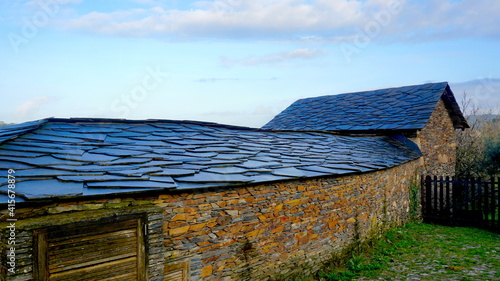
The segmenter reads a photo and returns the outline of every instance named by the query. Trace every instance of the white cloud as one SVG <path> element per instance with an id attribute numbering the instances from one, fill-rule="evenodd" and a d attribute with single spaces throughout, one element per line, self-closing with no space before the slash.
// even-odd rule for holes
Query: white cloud
<path id="1" fill-rule="evenodd" d="M 500 38 L 500 1 L 484 0 L 464 0 L 460 1 L 438 0 L 419 1 L 415 0 L 369 0 L 363 1 L 331 0 L 217 0 L 193 2 L 191 10 L 165 9 L 159 6 L 147 9 L 118 10 L 110 13 L 94 12 L 61 21 L 60 25 L 65 28 L 108 34 L 126 36 L 170 36 L 176 38 L 198 38 L 217 37 L 237 39 L 242 38 L 304 39 L 309 38 L 337 41 L 346 38 L 356 39 L 358 30 L 369 32 L 379 28 L 383 31 L 376 38 L 391 40 L 436 40 L 440 38 L 487 37 Z"/>
<path id="2" fill-rule="evenodd" d="M 291 51 L 287 51 L 275 53 L 270 54 L 258 57 L 253 57 L 245 59 L 235 59 L 224 57 L 221 58 L 221 63 L 225 66 L 244 65 L 248 66 L 252 66 L 264 64 L 279 64 L 290 60 L 303 59 L 307 60 L 312 59 L 323 56 L 328 54 L 328 52 L 323 50 L 310 49 L 304 48 L 296 49 Z"/>
<path id="3" fill-rule="evenodd" d="M 289 35 L 322 31 L 345 26 L 356 22 L 363 14 L 360 10 L 361 3 L 355 1 L 335 0 L 326 0 L 316 1 L 312 4 L 297 0 L 244 0 L 238 1 L 226 0 L 208 2 L 197 2 L 193 4 L 194 10 L 167 10 L 152 8 L 147 10 L 125 11 L 117 11 L 110 13 L 93 12 L 73 19 L 68 19 L 61 23 L 65 28 L 74 29 L 81 29 L 101 33 L 137 36 L 155 36 L 168 34 L 184 37 L 244 37 L 253 36 L 258 37 L 274 35 Z M 123 15 L 128 12 L 132 12 L 125 19 Z"/>
<path id="4" fill-rule="evenodd" d="M 41 95 L 33 98 L 16 107 L 15 110 L 14 114 L 15 114 L 17 118 L 22 118 L 24 119 L 29 118 L 36 115 L 35 113 L 41 108 L 55 99 L 53 97 L 45 95 Z"/>

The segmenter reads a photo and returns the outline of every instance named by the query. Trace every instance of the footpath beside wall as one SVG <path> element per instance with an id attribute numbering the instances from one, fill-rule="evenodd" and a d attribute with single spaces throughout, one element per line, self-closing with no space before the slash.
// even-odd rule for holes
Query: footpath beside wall
<path id="1" fill-rule="evenodd" d="M 323 263 L 353 244 L 379 234 L 389 227 L 402 224 L 409 216 L 409 188 L 412 182 L 418 179 L 418 160 L 386 170 L 350 176 L 298 180 L 271 184 L 213 190 L 196 190 L 151 196 L 92 199 L 45 204 L 16 209 L 17 223 L 16 273 L 6 280 L 33 280 L 33 231 L 37 229 L 130 214 L 143 214 L 147 227 L 146 244 L 148 280 L 163 280 L 168 275 L 184 276 L 185 280 L 268 280 L 284 278 L 298 272 L 302 275 L 316 272 Z M 5 223 L 1 223 L 0 239 L 2 274 L 5 274 L 8 230 Z M 1 221 L 6 222 L 7 210 L 0 210 Z"/>

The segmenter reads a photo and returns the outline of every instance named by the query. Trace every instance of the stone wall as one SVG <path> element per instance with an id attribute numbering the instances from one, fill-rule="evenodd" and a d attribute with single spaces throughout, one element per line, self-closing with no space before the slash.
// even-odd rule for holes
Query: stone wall
<path id="1" fill-rule="evenodd" d="M 441 99 L 437 105 L 428 122 L 424 129 L 419 132 L 418 138 L 423 156 L 423 173 L 428 175 L 447 176 L 455 176 L 456 150 L 456 142 L 453 123 L 445 106 L 443 101 Z"/>
<path id="2" fill-rule="evenodd" d="M 417 178 L 418 160 L 386 170 L 351 176 L 296 180 L 271 184 L 228 188 L 216 190 L 196 190 L 171 193 L 139 198 L 122 198 L 87 200 L 72 202 L 63 202 L 17 209 L 17 234 L 19 238 L 17 274 L 6 280 L 31 280 L 33 265 L 32 230 L 50 225 L 57 225 L 127 214 L 147 213 L 148 235 L 148 258 L 149 280 L 161 280 L 175 264 L 184 264 L 189 280 L 259 280 L 282 279 L 297 273 L 306 274 L 313 273 L 336 254 L 362 241 L 378 235 L 391 226 L 401 224 L 408 219 L 410 205 L 408 188 Z M 5 265 L 6 225 L 1 223 L 2 235 L 0 247 L 4 248 L 1 258 L 2 266 Z M 2 222 L 6 217 L 6 212 L 1 210 Z"/>

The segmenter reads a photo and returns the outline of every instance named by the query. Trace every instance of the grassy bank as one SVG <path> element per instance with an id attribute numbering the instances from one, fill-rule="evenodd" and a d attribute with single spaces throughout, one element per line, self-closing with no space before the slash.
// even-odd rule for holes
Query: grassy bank
<path id="1" fill-rule="evenodd" d="M 390 231 L 385 238 L 378 242 L 375 247 L 370 253 L 356 254 L 342 267 L 334 266 L 327 267 L 320 271 L 317 276 L 299 279 L 295 281 L 328 280 L 464 280 L 500 280 L 500 235 L 473 228 L 449 227 L 417 223 L 415 223 Z"/>

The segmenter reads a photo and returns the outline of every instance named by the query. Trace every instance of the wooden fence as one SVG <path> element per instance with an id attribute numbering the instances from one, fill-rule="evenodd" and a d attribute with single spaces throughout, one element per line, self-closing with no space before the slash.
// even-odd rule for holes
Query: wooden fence
<path id="1" fill-rule="evenodd" d="M 445 225 L 468 226 L 488 229 L 500 233 L 500 225 L 499 202 L 500 195 L 499 190 L 500 178 L 493 178 L 489 181 L 484 181 L 479 178 L 473 178 L 465 180 L 459 180 L 449 177 L 423 176 L 421 181 L 422 187 L 421 191 L 422 211 L 424 222 L 436 223 Z"/>

